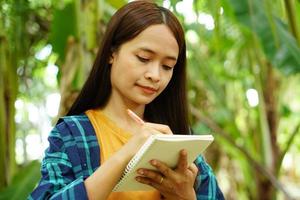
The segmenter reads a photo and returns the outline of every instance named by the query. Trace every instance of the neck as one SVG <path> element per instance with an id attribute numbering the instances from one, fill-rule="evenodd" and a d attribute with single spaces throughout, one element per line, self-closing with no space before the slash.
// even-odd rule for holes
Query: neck
<path id="1" fill-rule="evenodd" d="M 142 120 L 144 116 L 145 105 L 137 104 L 130 102 L 112 95 L 108 101 L 107 105 L 101 109 L 107 116 L 116 122 L 120 124 L 120 126 L 127 127 L 133 127 L 137 125 L 135 121 L 128 115 L 127 110 L 128 109 L 132 110 L 135 114 L 136 113 Z"/>

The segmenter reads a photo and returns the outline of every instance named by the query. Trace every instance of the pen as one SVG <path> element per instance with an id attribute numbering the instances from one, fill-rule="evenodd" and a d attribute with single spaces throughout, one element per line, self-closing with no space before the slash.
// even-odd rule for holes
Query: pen
<path id="1" fill-rule="evenodd" d="M 132 111 L 129 109 L 127 109 L 127 111 L 128 115 L 138 123 L 142 125 L 145 123 L 141 118 Z"/>

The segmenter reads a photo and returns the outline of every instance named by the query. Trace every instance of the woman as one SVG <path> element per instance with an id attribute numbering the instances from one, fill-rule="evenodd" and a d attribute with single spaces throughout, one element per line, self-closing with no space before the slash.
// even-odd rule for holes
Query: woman
<path id="1" fill-rule="evenodd" d="M 177 169 L 171 169 L 162 162 L 157 160 L 151 162 L 160 172 L 143 169 L 138 170 L 137 181 L 151 186 L 156 190 L 145 192 L 112 192 L 128 162 L 151 134 L 189 134 L 186 92 L 186 49 L 183 30 L 175 16 L 168 10 L 155 4 L 143 1 L 134 1 L 126 5 L 116 12 L 109 23 L 95 62 L 90 74 L 81 92 L 66 117 L 61 118 L 49 136 L 50 145 L 42 162 L 42 178 L 38 186 L 29 198 L 34 199 L 134 199 L 224 199 L 210 168 L 200 155 L 190 167 L 186 162 L 187 154 L 183 149 L 180 153 Z M 137 123 L 127 112 L 128 107 L 147 123 Z"/>

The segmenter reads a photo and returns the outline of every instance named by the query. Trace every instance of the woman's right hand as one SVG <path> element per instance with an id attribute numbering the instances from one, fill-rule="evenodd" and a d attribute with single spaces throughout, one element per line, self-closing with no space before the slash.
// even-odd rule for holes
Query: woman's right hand
<path id="1" fill-rule="evenodd" d="M 118 151 L 107 160 L 103 163 L 101 165 L 94 173 L 85 180 L 85 185 L 88 195 L 89 199 L 107 199 L 113 188 L 119 180 L 121 176 L 123 171 L 130 160 L 136 153 L 139 149 L 151 135 L 156 134 L 172 134 L 172 132 L 168 126 L 160 124 L 150 123 L 144 123 L 138 124 L 137 128 L 131 139 Z M 101 190 L 98 189 L 101 185 Z"/>
<path id="2" fill-rule="evenodd" d="M 171 135 L 173 134 L 169 126 L 161 124 L 145 122 L 145 123 L 139 125 L 140 128 L 137 129 L 136 133 L 134 133 L 131 139 L 124 145 L 122 149 L 126 155 L 127 155 L 129 160 L 133 157 L 140 148 L 151 135 L 160 134 L 166 134 Z"/>

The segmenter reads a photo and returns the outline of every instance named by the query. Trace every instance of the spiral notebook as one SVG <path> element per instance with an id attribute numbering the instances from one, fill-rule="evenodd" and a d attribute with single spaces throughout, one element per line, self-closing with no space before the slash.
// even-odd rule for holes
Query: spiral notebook
<path id="1" fill-rule="evenodd" d="M 162 161 L 172 168 L 176 168 L 177 163 L 179 158 L 179 153 L 181 149 L 186 149 L 188 154 L 188 163 L 191 164 L 210 144 L 214 139 L 212 135 L 152 135 L 144 144 L 132 159 L 131 159 L 126 167 L 120 180 L 114 188 L 112 192 L 131 191 L 140 191 L 153 190 L 154 188 L 136 181 L 135 178 L 138 175 L 136 171 L 140 168 L 155 169 L 149 162 L 150 160 L 155 159 Z"/>

